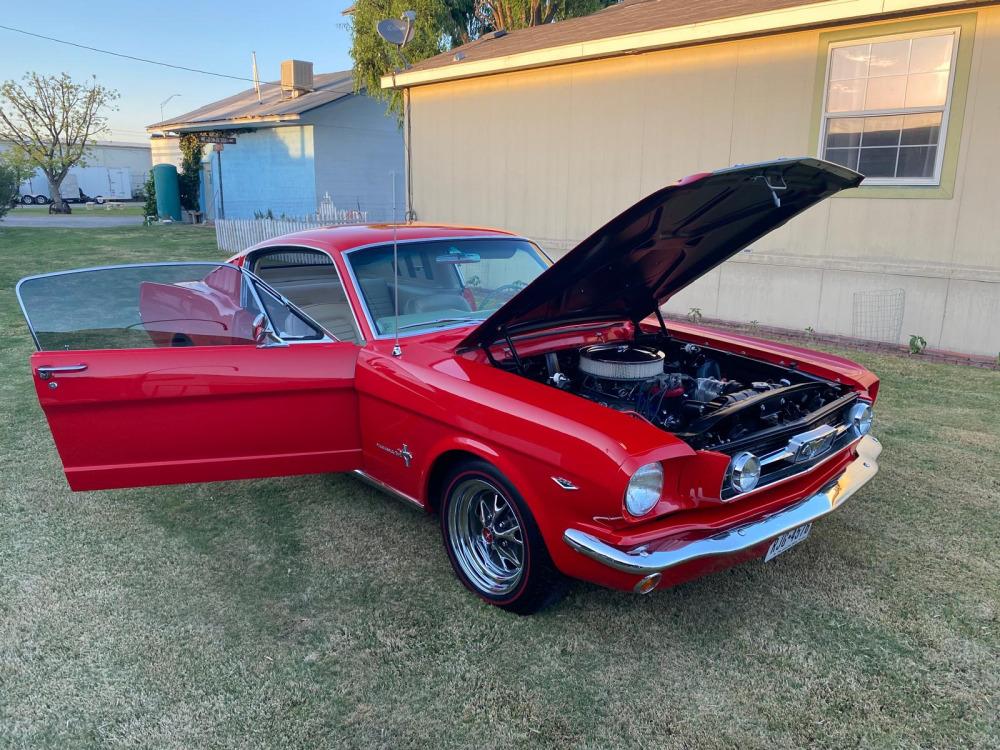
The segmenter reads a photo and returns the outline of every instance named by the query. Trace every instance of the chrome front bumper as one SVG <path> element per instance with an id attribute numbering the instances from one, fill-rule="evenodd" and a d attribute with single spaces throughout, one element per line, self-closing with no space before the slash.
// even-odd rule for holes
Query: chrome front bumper
<path id="1" fill-rule="evenodd" d="M 726 530 L 706 538 L 695 540 L 673 549 L 649 552 L 641 547 L 631 551 L 624 551 L 603 542 L 592 535 L 576 529 L 567 529 L 563 536 L 565 542 L 573 549 L 607 566 L 626 573 L 645 576 L 702 558 L 739 553 L 779 536 L 786 532 L 827 515 L 838 508 L 874 477 L 878 470 L 877 459 L 882 450 L 881 442 L 869 435 L 862 438 L 857 446 L 858 457 L 846 467 L 842 473 L 818 492 L 789 507 L 755 521 Z"/>

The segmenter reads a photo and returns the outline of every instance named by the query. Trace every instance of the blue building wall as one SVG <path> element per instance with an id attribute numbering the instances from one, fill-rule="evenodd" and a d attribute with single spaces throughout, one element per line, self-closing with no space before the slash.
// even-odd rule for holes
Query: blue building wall
<path id="1" fill-rule="evenodd" d="M 264 212 L 271 210 L 274 216 L 302 217 L 314 214 L 317 206 L 313 128 L 310 124 L 269 128 L 261 128 L 248 133 L 239 134 L 235 145 L 225 145 L 221 155 L 221 182 L 224 200 L 224 218 L 253 218 L 255 211 Z M 215 186 L 215 216 L 221 216 L 218 193 L 220 167 L 218 155 L 212 152 L 212 169 Z"/>
<path id="2" fill-rule="evenodd" d="M 352 96 L 306 113 L 302 119 L 313 126 L 316 157 L 315 164 L 315 195 L 319 201 L 328 193 L 337 209 L 360 210 L 366 212 L 369 221 L 384 221 L 392 218 L 392 172 L 396 173 L 398 215 L 401 220 L 405 209 L 404 184 L 404 154 L 402 133 L 394 116 L 386 116 L 386 103 L 364 96 Z"/>

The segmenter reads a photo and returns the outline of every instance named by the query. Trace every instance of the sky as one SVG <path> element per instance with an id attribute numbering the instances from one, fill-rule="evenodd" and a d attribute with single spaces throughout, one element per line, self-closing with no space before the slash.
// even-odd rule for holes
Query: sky
<path id="1" fill-rule="evenodd" d="M 278 80 L 281 60 L 294 58 L 313 62 L 316 74 L 350 69 L 350 35 L 341 11 L 352 3 L 348 0 L 298 0 L 294 2 L 245 0 L 240 3 L 194 3 L 175 0 L 162 6 L 136 0 L 103 0 L 94 4 L 54 0 L 48 3 L 6 2 L 0 24 L 51 37 L 131 55 L 236 76 L 251 77 L 251 52 L 256 50 L 260 80 Z M 100 83 L 119 91 L 118 111 L 109 114 L 111 133 L 100 136 L 101 140 L 147 142 L 146 126 L 160 120 L 160 103 L 179 93 L 162 107 L 165 118 L 175 116 L 251 87 L 250 83 L 181 71 L 92 52 L 0 29 L 0 80 L 19 79 L 29 70 L 49 75 L 66 72 L 80 82 L 94 75 Z"/>

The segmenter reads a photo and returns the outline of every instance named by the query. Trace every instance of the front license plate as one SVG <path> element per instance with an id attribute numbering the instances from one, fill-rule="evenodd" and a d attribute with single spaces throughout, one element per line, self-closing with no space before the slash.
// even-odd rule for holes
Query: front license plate
<path id="1" fill-rule="evenodd" d="M 808 523 L 804 525 L 791 530 L 776 538 L 771 544 L 765 557 L 765 562 L 769 561 L 800 543 L 804 541 L 808 536 L 811 529 L 812 523 Z"/>

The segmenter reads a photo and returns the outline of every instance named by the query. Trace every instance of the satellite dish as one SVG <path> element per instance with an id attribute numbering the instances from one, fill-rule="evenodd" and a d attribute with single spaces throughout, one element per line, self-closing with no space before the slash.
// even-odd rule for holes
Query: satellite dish
<path id="1" fill-rule="evenodd" d="M 410 67 L 402 53 L 402 48 L 412 40 L 414 34 L 416 13 L 412 9 L 403 12 L 400 19 L 386 19 L 377 22 L 376 29 L 380 37 L 397 48 L 406 68 Z"/>
<path id="2" fill-rule="evenodd" d="M 387 19 L 377 22 L 377 32 L 384 40 L 397 47 L 402 47 L 409 41 L 412 36 L 412 31 L 403 21 L 394 19 Z"/>

